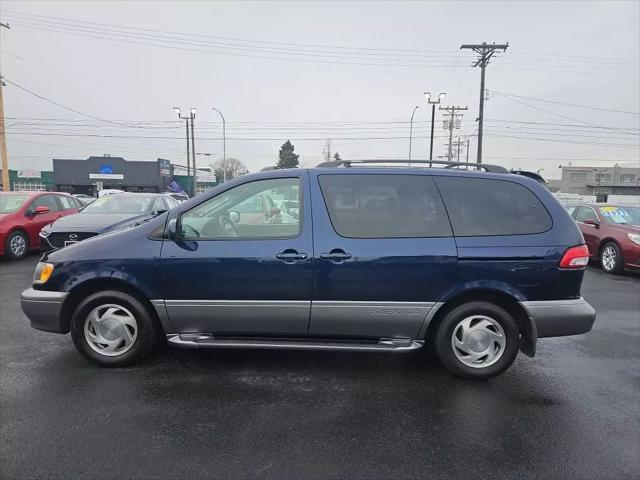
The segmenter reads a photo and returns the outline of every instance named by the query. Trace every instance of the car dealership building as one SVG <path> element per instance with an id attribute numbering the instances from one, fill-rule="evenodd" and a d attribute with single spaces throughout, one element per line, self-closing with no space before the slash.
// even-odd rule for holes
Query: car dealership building
<path id="1" fill-rule="evenodd" d="M 133 192 L 164 192 L 170 189 L 170 185 L 175 181 L 185 192 L 190 192 L 191 177 L 187 176 L 187 167 L 172 164 L 169 160 L 160 158 L 155 161 L 133 161 L 120 157 L 106 155 L 102 156 L 94 156 L 84 159 L 53 159 L 53 171 L 23 170 L 10 170 L 10 189 L 14 191 L 62 191 L 74 194 L 85 194 L 96 197 L 97 191 L 110 188 Z M 216 186 L 216 179 L 209 169 L 198 169 L 196 184 L 196 194 Z"/>

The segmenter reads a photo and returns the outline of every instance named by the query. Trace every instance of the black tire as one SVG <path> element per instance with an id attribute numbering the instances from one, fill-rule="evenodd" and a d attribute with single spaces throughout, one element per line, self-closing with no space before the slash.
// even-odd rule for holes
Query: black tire
<path id="1" fill-rule="evenodd" d="M 623 262 L 622 253 L 617 243 L 612 241 L 604 245 L 600 252 L 600 264 L 603 271 L 607 273 L 613 274 L 617 274 L 622 273 L 623 267 Z M 612 262 L 605 259 L 605 255 L 611 254 L 609 253 L 613 252 L 613 257 Z"/>
<path id="2" fill-rule="evenodd" d="M 14 260 L 18 260 L 24 258 L 28 254 L 30 250 L 30 246 L 28 236 L 23 231 L 17 230 L 10 233 L 6 239 L 5 244 L 5 255 L 7 259 Z M 16 253 L 15 248 L 11 247 L 17 242 L 22 243 L 23 247 Z"/>
<path id="3" fill-rule="evenodd" d="M 519 348 L 519 331 L 516 322 L 506 310 L 495 304 L 482 301 L 474 301 L 457 306 L 445 315 L 440 324 L 436 333 L 435 342 L 436 352 L 442 364 L 454 375 L 462 378 L 473 379 L 488 379 L 499 375 L 508 369 L 516 358 Z M 459 332 L 459 324 L 470 317 L 484 316 L 498 323 L 502 330 L 505 347 L 496 349 L 501 354 L 496 354 L 497 360 L 484 366 L 469 366 L 457 357 L 463 353 L 460 349 L 457 355 L 452 344 L 454 332 Z M 492 332 L 500 331 L 495 326 L 489 325 Z M 470 325 L 478 325 L 475 319 L 470 321 Z M 484 362 L 480 358 L 477 362 Z M 487 341 L 491 341 L 491 336 Z"/>
<path id="4" fill-rule="evenodd" d="M 71 327 L 71 334 L 74 345 L 87 359 L 101 366 L 108 367 L 123 367 L 137 363 L 154 350 L 162 331 L 144 304 L 134 297 L 122 291 L 110 290 L 95 293 L 89 296 L 78 305 L 72 314 Z M 125 351 L 109 356 L 99 352 L 93 347 L 89 343 L 85 334 L 85 326 L 89 319 L 89 315 L 95 311 L 99 312 L 110 307 L 106 306 L 115 306 L 121 308 L 120 312 L 130 313 L 134 318 L 136 325 L 135 336 L 130 346 L 125 347 L 125 342 L 123 340 L 121 348 L 129 348 Z M 87 327 L 91 330 L 94 326 L 90 325 Z"/>

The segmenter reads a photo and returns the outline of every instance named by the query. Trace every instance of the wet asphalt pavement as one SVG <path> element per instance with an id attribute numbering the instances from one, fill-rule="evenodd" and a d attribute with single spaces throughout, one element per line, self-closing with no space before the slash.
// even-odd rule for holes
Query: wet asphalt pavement
<path id="1" fill-rule="evenodd" d="M 590 266 L 583 287 L 583 294 L 599 313 L 591 334 L 540 341 L 536 359 L 520 355 L 510 370 L 499 378 L 479 383 L 454 379 L 424 353 L 395 354 L 259 351 L 200 351 L 168 349 L 141 366 L 117 370 L 100 369 L 86 362 L 75 350 L 69 337 L 32 330 L 19 307 L 19 292 L 29 284 L 37 256 L 18 262 L 0 261 L 0 478 L 192 478 L 490 478 L 619 479 L 640 477 L 640 276 L 609 276 Z"/>

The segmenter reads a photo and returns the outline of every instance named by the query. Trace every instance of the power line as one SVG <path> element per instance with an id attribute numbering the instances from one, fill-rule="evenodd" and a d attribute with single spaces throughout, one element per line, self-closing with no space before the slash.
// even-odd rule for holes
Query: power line
<path id="1" fill-rule="evenodd" d="M 3 77 L 4 81 L 34 96 L 44 101 L 63 109 L 80 115 L 107 123 L 117 125 L 122 125 L 122 124 L 108 120 L 68 107 L 46 97 L 24 87 L 14 82 Z"/>
<path id="2" fill-rule="evenodd" d="M 75 27 L 71 25 L 57 25 L 34 23 L 32 21 L 14 20 L 13 23 L 22 27 L 90 38 L 116 41 L 125 43 L 203 53 L 216 54 L 244 57 L 289 61 L 371 66 L 414 67 L 465 67 L 464 63 L 455 60 L 443 61 L 434 64 L 433 60 L 417 59 L 407 59 L 392 57 L 362 59 L 358 57 L 314 52 L 305 53 L 292 51 L 285 52 L 261 49 L 217 45 L 213 45 L 209 42 L 202 42 L 174 39 L 159 38 L 146 34 L 142 34 L 84 27 Z M 260 55 L 240 52 L 260 52 Z M 206 47 L 204 48 L 189 48 L 191 47 Z"/>
<path id="3" fill-rule="evenodd" d="M 562 118 L 581 123 L 587 125 L 595 127 L 604 128 L 602 129 L 614 130 L 610 127 L 595 124 L 581 120 L 577 118 L 564 115 L 529 104 L 520 100 L 505 96 L 501 97 L 513 102 L 521 104 L 542 112 L 546 113 Z"/>
<path id="4" fill-rule="evenodd" d="M 640 112 L 636 112 L 619 110 L 601 107 L 598 107 L 583 105 L 569 103 L 550 100 L 531 97 L 521 95 L 509 94 L 502 92 L 491 90 L 490 93 L 506 97 L 510 97 L 521 98 L 541 102 L 561 105 L 594 110 L 611 112 L 625 114 L 636 115 L 640 115 Z"/>
<path id="5" fill-rule="evenodd" d="M 388 49 L 378 48 L 316 45 L 251 40 L 217 36 L 132 27 L 38 15 L 6 12 L 17 25 L 46 31 L 128 43 L 193 51 L 199 52 L 280 60 L 377 66 L 412 67 L 463 67 L 465 63 L 450 55 L 439 54 L 449 51 L 437 50 Z M 556 72 L 577 73 L 590 73 L 583 70 L 589 66 L 581 65 L 567 65 L 566 58 L 561 65 L 566 70 L 560 70 L 553 64 L 506 62 L 510 68 L 521 66 L 550 67 Z M 209 49 L 187 48 L 187 46 L 205 47 Z M 286 44 L 287 48 L 273 46 Z M 626 73 L 636 75 L 636 71 Z M 256 56 L 256 52 L 264 54 Z M 611 66 L 608 71 L 613 72 Z"/>

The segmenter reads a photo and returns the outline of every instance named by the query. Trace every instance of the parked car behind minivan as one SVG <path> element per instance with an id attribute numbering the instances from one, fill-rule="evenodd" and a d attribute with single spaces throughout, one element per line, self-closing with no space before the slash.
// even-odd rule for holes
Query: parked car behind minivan
<path id="1" fill-rule="evenodd" d="M 141 225 L 84 241 L 44 257 L 35 270 L 33 287 L 22 293 L 22 307 L 35 329 L 70 334 L 76 346 L 87 358 L 105 367 L 133 364 L 150 353 L 162 334 L 172 346 L 195 348 L 266 348 L 392 352 L 412 351 L 430 345 L 448 370 L 464 378 L 488 378 L 500 374 L 512 364 L 519 350 L 533 357 L 538 338 L 580 334 L 591 330 L 596 311 L 579 295 L 588 253 L 579 229 L 557 201 L 538 182 L 485 164 L 481 168 L 498 173 L 412 167 L 375 168 L 341 160 L 310 169 L 271 170 L 241 177 L 210 190 Z M 272 204 L 267 198 L 297 202 L 299 214 L 284 216 L 280 208 L 262 210 L 261 216 L 245 214 L 243 206 Z"/>
<path id="2" fill-rule="evenodd" d="M 78 214 L 72 217 L 59 219 L 42 229 L 39 235 L 43 251 L 52 251 L 104 233 L 134 225 L 147 220 L 160 213 L 165 212 L 179 203 L 167 194 L 143 193 L 121 193 L 117 194 L 102 196 L 83 208 Z"/>
<path id="3" fill-rule="evenodd" d="M 584 237 L 591 258 L 600 262 L 602 269 L 607 273 L 620 273 L 625 270 L 640 271 L 640 208 L 631 206 L 579 204 L 567 206 L 566 210 L 577 223 Z"/>
<path id="4" fill-rule="evenodd" d="M 16 260 L 25 257 L 30 251 L 39 249 L 41 246 L 39 234 L 42 228 L 60 218 L 77 213 L 82 206 L 81 202 L 66 193 L 48 192 L 0 192 L 0 257 L 4 256 L 9 259 Z"/>

